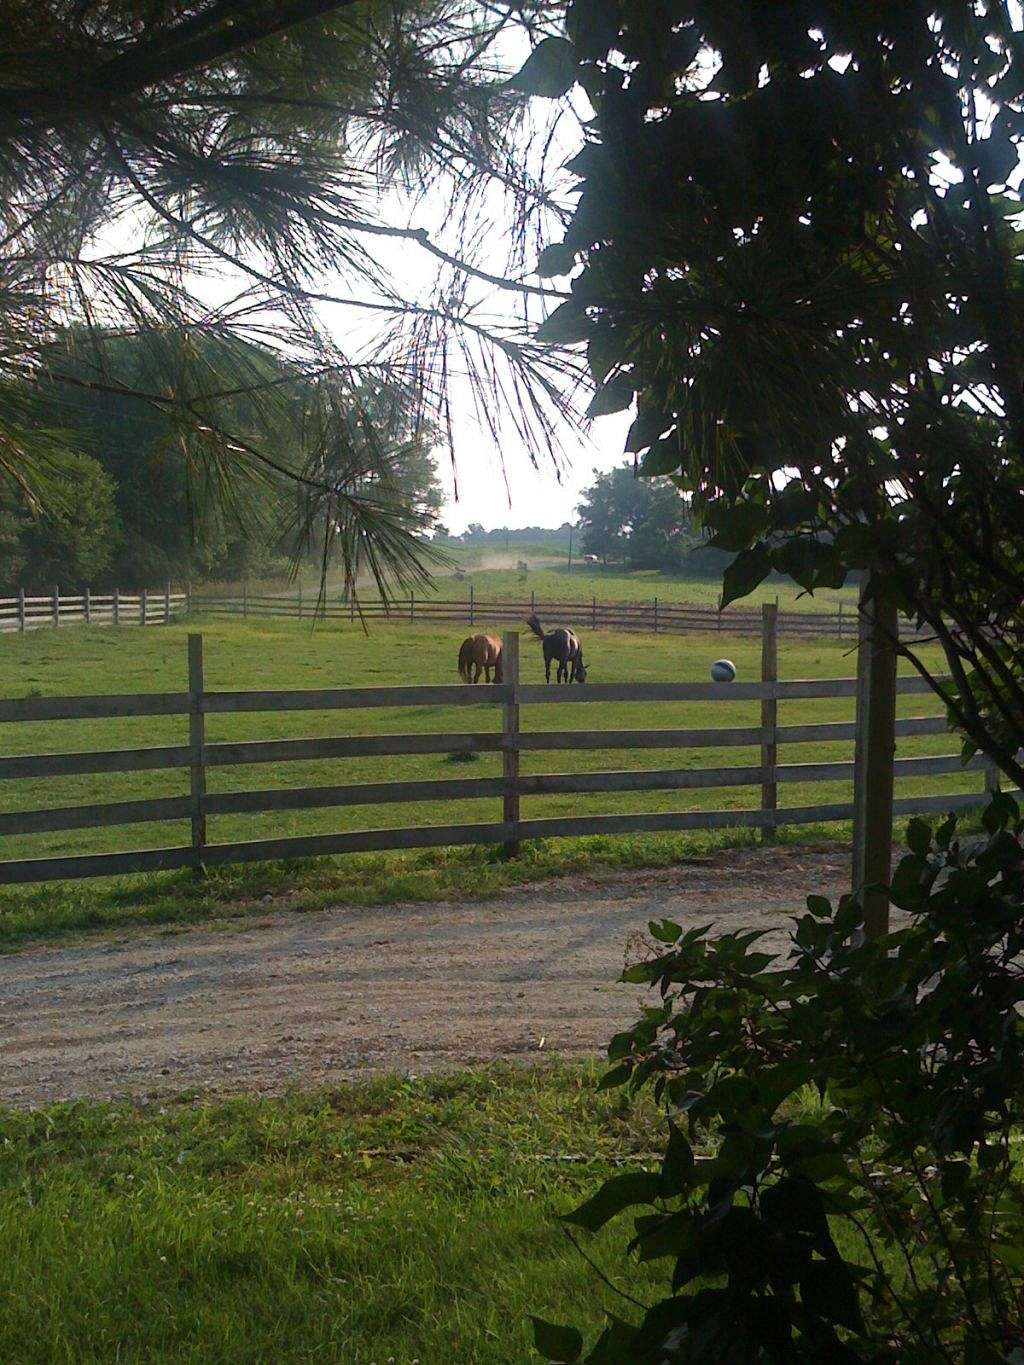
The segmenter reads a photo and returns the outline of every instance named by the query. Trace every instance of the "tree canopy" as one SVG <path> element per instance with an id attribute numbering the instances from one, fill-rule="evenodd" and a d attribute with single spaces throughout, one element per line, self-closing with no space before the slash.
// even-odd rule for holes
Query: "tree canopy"
<path id="1" fill-rule="evenodd" d="M 599 555 L 606 563 L 609 559 L 627 561 L 636 567 L 678 571 L 685 568 L 719 573 L 727 558 L 707 546 L 699 527 L 695 526 L 687 501 L 673 484 L 666 480 L 639 479 L 631 463 L 597 475 L 577 508 L 584 552 Z"/>
<path id="2" fill-rule="evenodd" d="M 957 0 L 932 3 L 757 0 L 571 0 L 563 33 L 546 38 L 549 69 L 557 53 L 560 90 L 578 81 L 595 108 L 586 145 L 570 165 L 579 179 L 577 208 L 563 241 L 550 244 L 541 262 L 546 275 L 572 274 L 571 295 L 540 328 L 551 341 L 584 344 L 596 390 L 592 414 L 637 408 L 627 444 L 648 475 L 673 475 L 735 561 L 725 577 L 725 600 L 746 593 L 774 569 L 810 588 L 838 585 L 855 568 L 927 626 L 943 646 L 955 688 L 944 688 L 913 650 L 912 661 L 944 694 L 970 745 L 984 748 L 1020 782 L 1024 771 L 1014 756 L 1024 737 L 1024 538 L 1024 392 L 1018 144 L 1024 129 L 1024 41 L 1010 5 Z"/>
<path id="3" fill-rule="evenodd" d="M 141 7 L 126 0 L 48 0 L 4 5 L 5 51 L 0 64 L 0 477 L 31 510 L 53 497 L 67 445 L 56 393 L 125 391 L 98 349 L 72 373 L 50 365 L 45 399 L 34 385 L 58 335 L 69 325 L 86 326 L 93 337 L 134 336 L 151 351 L 150 376 L 130 393 L 175 428 L 194 488 L 233 497 L 243 474 L 277 483 L 287 499 L 302 490 L 309 522 L 329 528 L 347 566 L 363 561 L 406 582 L 421 577 L 427 552 L 403 503 L 373 495 L 387 462 L 368 419 L 357 449 L 328 417 L 384 383 L 407 386 L 447 440 L 452 384 L 462 383 L 495 433 L 508 423 L 536 454 L 553 453 L 553 423 L 565 405 L 564 362 L 534 341 L 524 322 L 483 305 L 500 288 L 520 300 L 544 290 L 520 280 L 529 248 L 525 221 L 547 203 L 521 143 L 523 96 L 509 87 L 503 49 L 510 28 L 530 23 L 531 4 L 513 11 L 465 0 L 159 0 Z M 293 382 L 315 389 L 323 418 L 309 427 L 316 440 L 281 451 L 268 436 Z M 493 215 L 498 193 L 508 274 L 491 275 L 476 264 L 482 227 Z M 436 237 L 413 214 L 427 187 L 438 186 L 448 209 Z M 429 284 L 415 289 L 396 275 L 392 245 L 429 263 Z M 244 392 L 256 422 L 242 429 L 225 420 L 223 397 Z M 270 346 L 283 365 L 275 375 L 254 374 L 246 347 Z M 326 432 L 338 441 L 328 457 L 321 442 Z"/>

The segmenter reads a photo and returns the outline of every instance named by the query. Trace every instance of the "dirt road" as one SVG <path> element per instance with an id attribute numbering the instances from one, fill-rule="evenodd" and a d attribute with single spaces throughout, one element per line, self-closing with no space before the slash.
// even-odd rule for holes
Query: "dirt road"
<path id="1" fill-rule="evenodd" d="M 616 984 L 630 938 L 644 933 L 649 919 L 665 915 L 688 924 L 716 920 L 723 928 L 768 927 L 775 947 L 786 941 L 786 918 L 810 891 L 837 894 L 848 872 L 844 850 L 803 848 L 725 852 L 704 864 L 590 880 L 579 878 L 536 884 L 488 901 L 341 909 L 303 915 L 268 905 L 266 915 L 187 932 L 138 931 L 63 947 L 30 948 L 0 960 L 0 1102 L 21 1105 L 88 1096 L 139 1095 L 186 1089 L 268 1092 L 350 1078 L 375 1070 L 413 1072 L 503 1058 L 594 1055 L 635 1013 L 638 988 Z"/>

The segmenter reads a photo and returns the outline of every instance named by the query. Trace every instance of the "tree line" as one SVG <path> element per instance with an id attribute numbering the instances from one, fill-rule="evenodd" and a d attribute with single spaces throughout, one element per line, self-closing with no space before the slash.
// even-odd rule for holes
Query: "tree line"
<path id="1" fill-rule="evenodd" d="M 323 512 L 309 519 L 290 475 L 302 476 L 301 453 L 316 425 L 321 477 L 336 474 L 331 445 L 344 445 L 347 468 L 360 444 L 364 447 L 360 496 L 400 505 L 422 535 L 435 526 L 444 500 L 427 425 L 415 421 L 409 394 L 396 385 L 367 386 L 351 395 L 348 408 L 324 413 L 313 387 L 263 347 L 168 332 L 160 360 L 169 369 L 182 351 L 191 351 L 189 365 L 206 367 L 205 382 L 225 388 L 217 416 L 243 443 L 260 431 L 277 452 L 284 471 L 279 476 L 255 464 L 232 470 L 197 460 L 174 421 L 136 393 L 153 381 L 153 338 L 144 346 L 128 335 L 97 342 L 81 331 L 63 335 L 34 382 L 32 400 L 40 422 L 60 420 L 62 449 L 52 457 L 59 480 L 53 497 L 36 507 L 8 489 L 0 497 L 0 590 L 57 583 L 69 589 L 228 579 L 287 571 L 294 559 L 316 556 L 324 540 Z M 272 403 L 256 397 L 277 381 L 281 386 Z M 59 366 L 60 381 L 49 376 Z"/>

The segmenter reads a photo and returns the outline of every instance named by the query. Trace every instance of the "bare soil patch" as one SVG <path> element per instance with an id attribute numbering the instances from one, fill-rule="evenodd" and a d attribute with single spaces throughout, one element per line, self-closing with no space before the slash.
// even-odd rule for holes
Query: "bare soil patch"
<path id="1" fill-rule="evenodd" d="M 597 1056 L 612 1033 L 632 1020 L 640 993 L 615 982 L 628 951 L 652 918 L 667 916 L 689 925 L 715 921 L 723 930 L 764 927 L 770 947 L 786 946 L 789 915 L 799 910 L 807 893 L 839 894 L 848 878 L 848 852 L 843 848 L 809 846 L 723 852 L 701 862 L 665 869 L 535 883 L 490 900 L 337 909 L 301 915 L 269 906 L 265 918 L 173 933 L 141 929 L 124 936 L 61 947 L 33 947 L 0 960 L 0 1103 L 27 1105 L 57 1100 L 186 1090 L 274 1093 L 299 1085 L 328 1084 L 375 1071 L 414 1072 L 507 1059 Z"/>

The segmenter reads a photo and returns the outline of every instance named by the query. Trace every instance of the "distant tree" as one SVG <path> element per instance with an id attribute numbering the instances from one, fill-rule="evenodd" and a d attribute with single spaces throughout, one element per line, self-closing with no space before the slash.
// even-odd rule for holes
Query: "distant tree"
<path id="1" fill-rule="evenodd" d="M 113 480 L 98 462 L 83 454 L 70 452 L 64 456 L 61 477 L 61 498 L 35 516 L 8 508 L 0 517 L 0 546 L 8 536 L 14 552 L 3 568 L 7 586 L 43 586 L 56 583 L 75 589 L 103 583 L 113 563 L 120 535 Z"/>
<path id="2" fill-rule="evenodd" d="M 637 567 L 677 571 L 684 567 L 687 558 L 702 541 L 694 530 L 687 501 L 673 484 L 666 480 L 637 479 L 631 464 L 624 464 L 610 471 L 598 474 L 577 510 L 582 534 L 583 552 L 600 556 L 605 563 L 610 559 L 622 559 Z"/>

